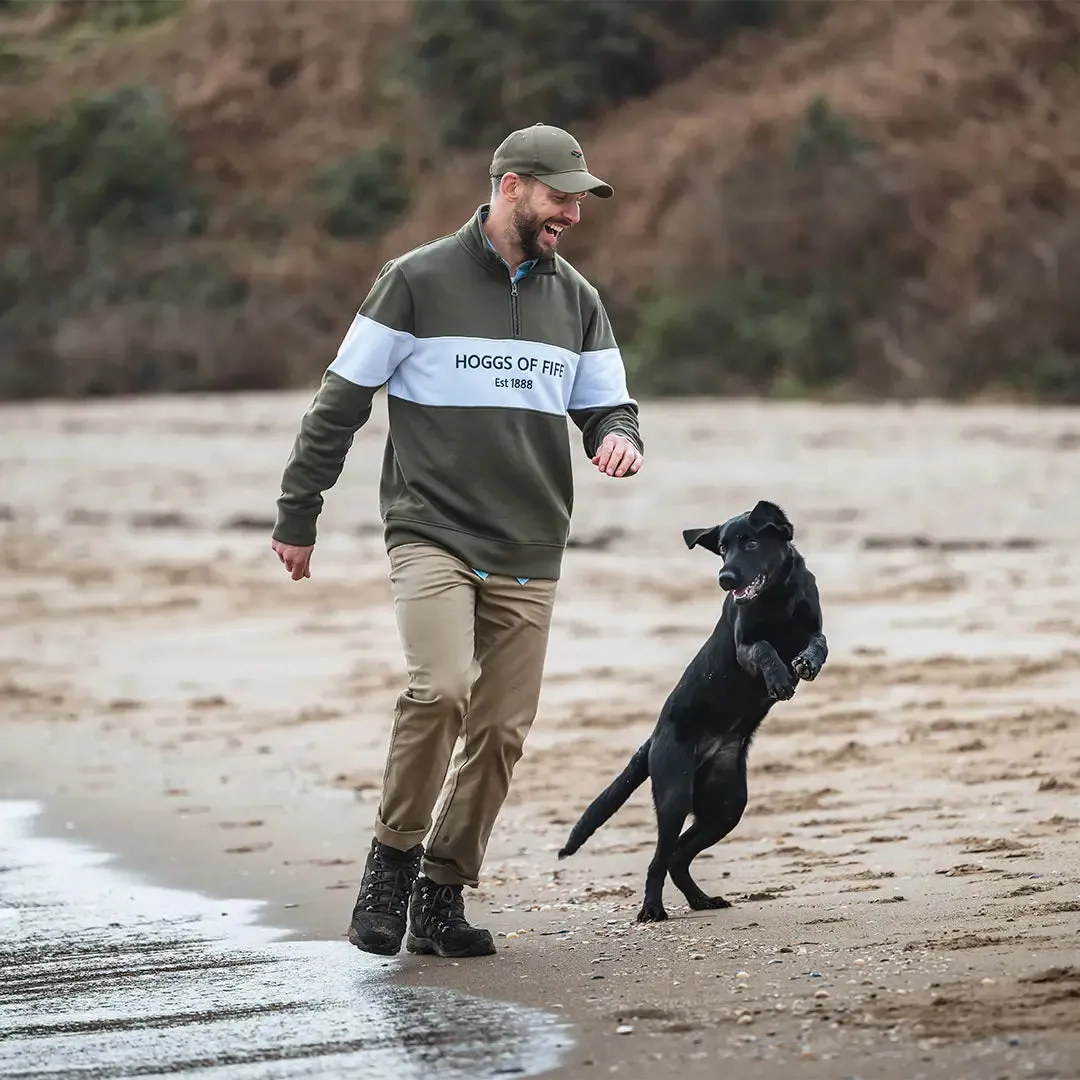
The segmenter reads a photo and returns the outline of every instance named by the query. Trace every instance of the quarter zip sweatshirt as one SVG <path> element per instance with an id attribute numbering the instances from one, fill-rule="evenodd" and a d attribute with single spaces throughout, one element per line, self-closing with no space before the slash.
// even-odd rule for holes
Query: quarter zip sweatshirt
<path id="1" fill-rule="evenodd" d="M 387 550 L 406 542 L 433 542 L 485 572 L 528 578 L 559 578 L 574 499 L 567 415 L 578 428 L 589 459 L 609 433 L 621 433 L 643 452 L 636 401 L 629 396 L 622 356 L 597 290 L 560 255 L 539 259 L 525 277 L 511 281 L 506 264 L 491 247 L 481 226 L 490 206 L 484 205 L 456 232 L 420 246 L 386 263 L 354 318 L 302 421 L 282 477 L 274 539 L 294 545 L 313 545 L 324 492 L 336 483 L 356 433 L 369 418 L 375 391 L 386 386 L 389 429 L 384 451 L 379 496 Z"/>

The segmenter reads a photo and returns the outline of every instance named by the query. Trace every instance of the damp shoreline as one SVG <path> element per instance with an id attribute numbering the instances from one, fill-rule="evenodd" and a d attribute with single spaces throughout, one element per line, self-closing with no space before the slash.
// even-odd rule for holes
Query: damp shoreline
<path id="1" fill-rule="evenodd" d="M 562 1018 L 544 1011 L 443 990 L 400 986 L 392 980 L 394 962 L 369 957 L 343 942 L 286 940 L 286 932 L 265 923 L 265 901 L 236 898 L 224 900 L 152 883 L 146 876 L 119 868 L 113 855 L 74 838 L 41 835 L 41 805 L 30 801 L 0 801 L 0 1074 L 7 1080 L 73 1080 L 196 1073 L 210 1080 L 289 1079 L 331 1075 L 342 1078 L 418 1078 L 438 1074 L 456 1080 L 540 1075 L 559 1066 L 573 1038 Z"/>

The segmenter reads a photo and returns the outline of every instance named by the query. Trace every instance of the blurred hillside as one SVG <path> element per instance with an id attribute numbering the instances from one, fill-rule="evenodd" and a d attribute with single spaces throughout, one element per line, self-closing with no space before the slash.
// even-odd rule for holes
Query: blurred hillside
<path id="1" fill-rule="evenodd" d="M 614 183 L 616 199 L 593 203 L 561 248 L 602 290 L 631 365 L 634 392 L 908 397 L 993 395 L 1080 403 L 1080 314 L 1071 297 L 1080 274 L 1080 4 L 1071 0 L 514 0 L 0 0 L 0 398 L 314 385 L 380 265 L 402 249 L 455 229 L 487 197 L 490 151 L 508 130 L 541 119 L 573 128 L 594 171 Z"/>

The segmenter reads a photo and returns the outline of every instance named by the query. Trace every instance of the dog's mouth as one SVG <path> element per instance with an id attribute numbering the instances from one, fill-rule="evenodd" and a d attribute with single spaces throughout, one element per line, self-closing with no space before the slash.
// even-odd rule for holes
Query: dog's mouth
<path id="1" fill-rule="evenodd" d="M 739 588 L 732 589 L 731 594 L 736 603 L 744 603 L 753 599 L 760 593 L 766 582 L 766 575 L 762 573 L 758 575 L 751 581 L 745 585 Z"/>

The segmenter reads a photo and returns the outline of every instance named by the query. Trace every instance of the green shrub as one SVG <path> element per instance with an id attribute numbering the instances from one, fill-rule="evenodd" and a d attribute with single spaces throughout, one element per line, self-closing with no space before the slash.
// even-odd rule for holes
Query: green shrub
<path id="1" fill-rule="evenodd" d="M 1030 389 L 1039 400 L 1059 403 L 1080 404 L 1080 357 L 1059 352 L 1052 352 L 1037 359 L 1030 369 L 1016 365 L 1014 382 L 1020 389 Z"/>
<path id="2" fill-rule="evenodd" d="M 806 167 L 831 159 L 846 160 L 872 148 L 872 144 L 857 131 L 854 122 L 846 116 L 834 110 L 825 96 L 820 94 L 811 99 L 795 135 L 792 148 L 792 163 L 797 167 Z"/>
<path id="3" fill-rule="evenodd" d="M 93 97 L 74 100 L 50 120 L 25 128 L 16 148 L 33 155 L 37 168 L 40 203 L 50 223 L 65 225 L 79 234 L 98 227 L 111 231 L 192 235 L 206 227 L 205 199 L 187 184 L 187 152 L 162 94 L 154 88 L 135 85 Z"/>
<path id="4" fill-rule="evenodd" d="M 92 0 L 73 13 L 73 18 L 63 19 L 63 26 L 89 24 L 116 31 L 152 24 L 179 13 L 187 0 Z M 8 4 L 17 15 L 52 6 L 57 0 L 8 0 Z"/>
<path id="5" fill-rule="evenodd" d="M 403 174 L 403 156 L 399 146 L 390 142 L 385 142 L 374 148 L 324 168 L 315 176 L 314 185 L 320 204 L 320 226 L 335 237 L 368 237 L 380 234 L 407 208 L 409 201 L 407 183 Z"/>
<path id="6" fill-rule="evenodd" d="M 766 394 L 789 397 L 849 385 L 865 376 L 856 337 L 865 320 L 877 310 L 887 289 L 887 269 L 880 254 L 881 237 L 907 221 L 906 205 L 881 183 L 881 169 L 851 120 L 833 110 L 825 97 L 812 99 L 795 130 L 751 147 L 716 183 L 724 212 L 714 230 L 704 230 L 701 241 L 690 241 L 676 275 L 640 307 L 627 355 L 636 385 L 651 393 Z"/>
<path id="7" fill-rule="evenodd" d="M 684 74 L 687 64 L 702 61 L 741 27 L 765 25 L 779 15 L 780 0 L 521 0 L 413 0 L 413 31 L 402 74 L 442 113 L 442 140 L 453 146 L 481 146 L 501 139 L 510 126 L 523 126 L 539 120 L 564 126 L 632 97 L 650 93 L 670 74 Z M 662 38 L 678 39 L 678 71 L 666 70 L 673 62 L 660 43 Z"/>
<path id="8" fill-rule="evenodd" d="M 850 327 L 840 308 L 824 290 L 799 296 L 759 278 L 730 278 L 689 294 L 658 294 L 642 306 L 635 332 L 626 351 L 630 378 L 640 391 L 663 395 L 768 393 L 788 396 L 806 389 L 826 387 L 843 379 L 854 369 L 855 351 Z"/>
<path id="9" fill-rule="evenodd" d="M 0 258 L 0 398 L 81 397 L 103 394 L 261 389 L 283 386 L 295 342 L 290 339 L 278 294 L 261 293 L 242 277 L 231 272 L 222 258 L 188 253 L 187 246 L 113 240 L 101 232 L 77 242 L 64 230 L 51 230 L 34 245 L 12 245 Z"/>
<path id="10" fill-rule="evenodd" d="M 185 0 L 98 0 L 88 6 L 87 17 L 108 29 L 117 31 L 156 23 L 178 13 L 184 5 Z"/>
<path id="11" fill-rule="evenodd" d="M 0 80 L 22 74 L 25 66 L 25 61 L 18 51 L 0 39 Z"/>

